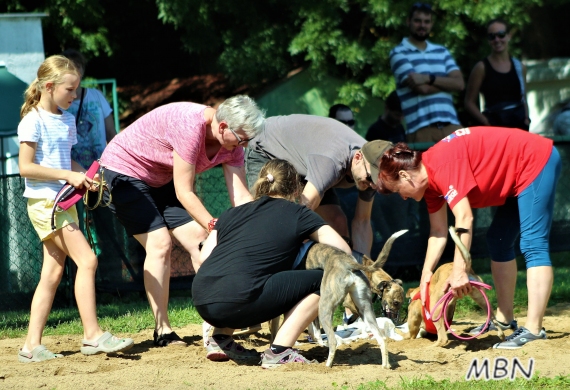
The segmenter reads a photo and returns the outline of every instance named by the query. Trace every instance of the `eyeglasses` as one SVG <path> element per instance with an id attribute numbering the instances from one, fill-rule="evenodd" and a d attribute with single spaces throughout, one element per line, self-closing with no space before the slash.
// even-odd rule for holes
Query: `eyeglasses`
<path id="1" fill-rule="evenodd" d="M 355 121 L 354 119 L 346 120 L 336 119 L 340 122 L 348 126 L 353 126 L 355 125 Z"/>
<path id="2" fill-rule="evenodd" d="M 373 184 L 373 181 L 371 175 L 366 167 L 366 162 L 363 158 L 362 161 L 365 169 L 366 175 L 366 176 L 365 180 Z"/>
<path id="3" fill-rule="evenodd" d="M 487 34 L 487 38 L 489 41 L 493 41 L 497 37 L 501 39 L 505 38 L 507 34 L 507 32 L 505 31 L 500 31 L 496 33 L 489 33 Z"/>
<path id="4" fill-rule="evenodd" d="M 249 142 L 251 140 L 247 139 L 244 139 L 240 138 L 236 132 L 229 127 L 228 128 L 236 138 L 238 141 L 238 145 L 242 145 Z"/>

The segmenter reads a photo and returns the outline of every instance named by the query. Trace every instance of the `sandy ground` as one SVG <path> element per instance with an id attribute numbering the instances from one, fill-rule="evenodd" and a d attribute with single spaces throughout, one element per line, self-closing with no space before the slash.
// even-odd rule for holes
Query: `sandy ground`
<path id="1" fill-rule="evenodd" d="M 205 358 L 200 326 L 192 325 L 176 330 L 190 346 L 157 348 L 152 345 L 152 331 L 148 330 L 137 334 L 123 334 L 134 338 L 136 345 L 125 355 L 108 356 L 104 354 L 87 357 L 79 352 L 79 336 L 47 336 L 43 341 L 52 351 L 64 354 L 65 358 L 41 363 L 23 364 L 18 362 L 16 354 L 24 338 L 0 340 L 0 388 L 5 389 L 148 389 L 215 389 L 224 390 L 253 389 L 329 389 L 338 386 L 357 388 L 359 384 L 379 380 L 393 386 L 401 382 L 401 378 L 420 378 L 428 375 L 437 380 L 448 379 L 455 381 L 465 378 L 473 359 L 489 359 L 492 373 L 496 358 L 503 357 L 507 359 L 509 372 L 517 359 L 527 371 L 532 358 L 534 362 L 534 372 L 544 378 L 570 374 L 570 303 L 558 305 L 548 309 L 544 324 L 547 330 L 548 340 L 530 343 L 522 349 L 511 351 L 489 349 L 499 339 L 494 332 L 470 341 L 453 340 L 444 348 L 434 348 L 430 339 L 422 339 L 398 341 L 389 340 L 388 344 L 393 370 L 382 369 L 379 349 L 374 340 L 359 340 L 348 345 L 342 345 L 337 352 L 334 368 L 326 368 L 324 362 L 328 352 L 328 348 L 302 342 L 298 347 L 307 358 L 316 359 L 321 363 L 313 365 L 292 364 L 267 371 L 254 364 L 241 364 L 234 362 L 211 362 Z M 261 331 L 241 341 L 245 346 L 262 351 L 268 347 L 268 330 L 265 323 Z M 467 330 L 484 320 L 480 318 L 456 318 L 455 330 Z M 525 317 L 518 317 L 519 324 L 524 324 Z M 519 370 L 516 377 L 523 377 Z"/>

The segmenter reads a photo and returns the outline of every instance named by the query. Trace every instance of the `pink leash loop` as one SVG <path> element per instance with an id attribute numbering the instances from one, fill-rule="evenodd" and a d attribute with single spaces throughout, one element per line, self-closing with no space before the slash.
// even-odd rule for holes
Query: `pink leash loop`
<path id="1" fill-rule="evenodd" d="M 490 290 L 493 288 L 491 286 L 481 282 L 475 281 L 470 281 L 471 287 L 478 289 L 481 293 L 485 299 L 487 306 L 487 317 L 485 325 L 482 327 L 480 332 L 474 336 L 464 337 L 457 335 L 451 328 L 447 316 L 447 308 L 452 299 L 454 298 L 452 289 L 449 291 L 441 298 L 438 301 L 434 306 L 430 314 L 434 322 L 438 321 L 441 317 L 443 311 L 443 316 L 445 325 L 452 335 L 459 339 L 464 340 L 470 340 L 476 338 L 484 332 L 488 325 L 490 321 L 491 317 L 491 311 L 489 302 L 484 290 Z M 435 314 L 436 310 L 441 304 L 441 309 L 438 315 Z"/>

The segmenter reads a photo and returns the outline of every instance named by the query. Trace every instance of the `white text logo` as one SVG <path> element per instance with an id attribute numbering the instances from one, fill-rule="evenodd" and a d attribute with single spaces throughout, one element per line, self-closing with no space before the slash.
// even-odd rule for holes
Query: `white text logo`
<path id="1" fill-rule="evenodd" d="M 452 202 L 453 200 L 458 194 L 457 189 L 456 191 L 452 185 L 449 186 L 449 190 L 447 193 L 444 197 L 448 203 Z"/>

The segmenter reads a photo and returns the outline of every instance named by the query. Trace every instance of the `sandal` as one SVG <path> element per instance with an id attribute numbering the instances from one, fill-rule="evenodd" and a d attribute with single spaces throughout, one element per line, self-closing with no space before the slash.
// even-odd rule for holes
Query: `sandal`
<path id="1" fill-rule="evenodd" d="M 39 362 L 58 358 L 62 358 L 64 356 L 61 354 L 57 354 L 50 351 L 43 345 L 39 345 L 39 346 L 35 348 L 30 352 L 25 352 L 20 349 L 18 353 L 18 358 L 19 362 L 26 363 Z"/>
<path id="2" fill-rule="evenodd" d="M 206 356 L 209 360 L 216 361 L 240 360 L 255 359 L 260 359 L 260 353 L 253 349 L 247 349 L 237 343 L 230 337 L 222 341 L 218 342 L 212 337 L 209 337 L 206 348 L 208 352 Z"/>
<path id="3" fill-rule="evenodd" d="M 157 331 L 154 329 L 153 338 L 153 342 L 155 346 L 163 347 L 170 346 L 177 346 L 186 347 L 187 343 L 182 340 L 174 331 L 170 333 L 158 335 Z"/>
<path id="4" fill-rule="evenodd" d="M 92 341 L 83 339 L 82 342 L 81 353 L 85 355 L 93 355 L 101 353 L 108 353 L 123 352 L 133 347 L 134 343 L 134 340 L 130 338 L 124 338 L 120 339 L 114 336 L 110 332 L 105 332 L 96 340 Z"/>

